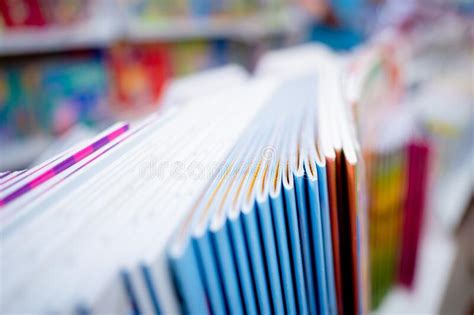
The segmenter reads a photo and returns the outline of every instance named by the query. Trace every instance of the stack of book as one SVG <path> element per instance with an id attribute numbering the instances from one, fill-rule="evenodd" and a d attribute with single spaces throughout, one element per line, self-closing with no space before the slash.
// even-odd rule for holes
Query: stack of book
<path id="1" fill-rule="evenodd" d="M 2 312 L 117 313 L 265 314 L 284 313 L 358 314 L 368 312 L 367 228 L 362 166 L 351 113 L 339 91 L 341 60 L 317 49 L 310 48 L 313 66 L 300 71 L 281 63 L 280 54 L 298 54 L 298 49 L 274 53 L 264 58 L 255 78 L 241 76 L 228 86 L 219 86 L 219 76 L 213 76 L 216 88 L 165 107 L 159 115 L 153 115 L 139 124 L 117 124 L 90 141 L 85 142 L 27 171 L 1 174 L 0 183 L 0 232 L 2 271 L 0 307 Z"/>

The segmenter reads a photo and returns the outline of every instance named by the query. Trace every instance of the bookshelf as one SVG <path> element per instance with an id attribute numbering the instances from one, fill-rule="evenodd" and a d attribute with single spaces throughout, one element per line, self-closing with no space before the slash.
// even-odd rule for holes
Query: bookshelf
<path id="1" fill-rule="evenodd" d="M 281 9 L 275 10 L 266 10 L 235 17 L 179 17 L 166 20 L 144 21 L 135 17 L 125 16 L 118 10 L 113 10 L 107 14 L 98 13 L 73 25 L 60 27 L 56 26 L 34 29 L 4 30 L 0 34 L 0 56 L 15 56 L 27 54 L 58 52 L 77 49 L 106 48 L 119 41 L 134 43 L 153 42 L 176 42 L 190 40 L 221 38 L 244 42 L 253 42 L 268 36 L 281 35 L 291 35 L 302 33 L 309 24 L 310 20 L 309 16 L 296 6 L 287 5 Z"/>

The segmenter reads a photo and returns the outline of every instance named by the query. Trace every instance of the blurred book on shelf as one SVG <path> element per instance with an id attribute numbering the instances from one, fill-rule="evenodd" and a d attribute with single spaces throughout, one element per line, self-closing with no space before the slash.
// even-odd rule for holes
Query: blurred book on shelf
<path id="1" fill-rule="evenodd" d="M 165 83 L 171 76 L 171 58 L 169 50 L 162 45 L 132 46 L 119 45 L 112 48 L 109 53 L 109 60 L 111 85 L 113 90 L 111 99 L 109 103 L 113 110 L 120 111 L 131 111 L 132 109 L 138 113 L 144 108 L 150 113 L 150 106 L 157 107 Z"/>
<path id="2" fill-rule="evenodd" d="M 150 0 L 130 1 L 108 0 L 86 1 L 21 0 L 15 1 L 2 0 L 2 18 L 3 22 L 0 31 L 0 55 L 9 55 L 42 52 L 62 51 L 69 49 L 106 48 L 118 41 L 139 42 L 160 42 L 224 38 L 242 41 L 258 42 L 262 38 L 285 34 L 289 36 L 303 36 L 310 19 L 292 0 L 264 1 L 211 1 L 207 0 L 179 1 Z"/>
<path id="3" fill-rule="evenodd" d="M 96 128 L 118 119 L 137 119 L 158 109 L 162 101 L 165 87 L 172 78 L 230 63 L 239 63 L 251 70 L 256 63 L 259 55 L 269 49 L 299 41 L 306 23 L 304 18 L 296 19 L 298 23 L 291 22 L 294 16 L 303 16 L 291 1 L 210 1 L 206 0 L 186 1 L 122 1 L 110 0 L 88 1 L 21 0 L 16 1 L 2 0 L 0 4 L 3 24 L 0 36 L 0 139 L 5 148 L 13 142 L 42 135 L 48 137 L 60 135 L 78 122 Z M 6 166 L 15 168 L 14 160 L 0 164 L 0 170 Z M 26 166 L 19 163 L 18 168 Z"/>
<path id="4" fill-rule="evenodd" d="M 437 11 L 420 11 L 415 14 L 420 20 L 410 20 L 399 27 L 379 35 L 357 52 L 355 62 L 348 68 L 353 76 L 348 82 L 347 96 L 353 106 L 369 175 L 368 186 L 370 232 L 373 237 L 370 244 L 372 265 L 372 304 L 376 307 L 381 305 L 386 295 L 396 284 L 406 286 L 412 290 L 419 287 L 415 282 L 417 269 L 426 267 L 419 266 L 420 248 L 426 226 L 425 212 L 429 209 L 431 215 L 437 216 L 445 228 L 452 230 L 457 218 L 462 216 L 473 193 L 472 177 L 474 166 L 470 158 L 473 147 L 468 139 L 474 125 L 472 102 L 473 91 L 469 72 L 466 68 L 472 47 L 469 43 L 472 34 L 469 30 L 470 22 L 460 15 L 445 15 Z M 441 299 L 439 294 L 425 301 L 425 310 L 433 310 Z M 392 163 L 397 154 L 401 160 L 401 169 Z M 388 205 L 392 192 L 397 197 L 392 205 Z M 369 177 L 376 177 L 372 185 Z M 377 183 L 377 178 L 381 179 L 385 184 Z M 436 278 L 443 279 L 443 271 Z M 446 174 L 464 174 L 455 177 Z M 392 185 L 393 190 L 385 190 Z"/>
<path id="5" fill-rule="evenodd" d="M 107 103 L 109 82 L 105 67 L 103 54 L 94 52 L 74 53 L 66 57 L 58 55 L 54 56 L 43 56 L 33 59 L 20 58 L 16 59 L 9 58 L 0 61 L 0 84 L 2 92 L 0 102 L 0 134 L 5 137 L 23 137 L 37 133 L 60 134 L 78 122 L 90 124 L 104 119 Z"/>
<path id="6" fill-rule="evenodd" d="M 90 0 L 79 1 L 57 0 L 0 0 L 0 13 L 2 18 L 5 31 L 33 28 L 42 28 L 54 26 L 68 26 L 84 19 L 88 17 L 90 4 Z"/>

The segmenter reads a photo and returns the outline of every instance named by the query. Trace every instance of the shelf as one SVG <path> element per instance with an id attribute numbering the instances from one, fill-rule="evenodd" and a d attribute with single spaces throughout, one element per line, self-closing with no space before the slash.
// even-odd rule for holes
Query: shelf
<path id="1" fill-rule="evenodd" d="M 94 18 L 86 21 L 80 24 L 68 27 L 53 27 L 37 30 L 25 30 L 9 31 L 5 33 L 0 33 L 0 56 L 17 55 L 32 53 L 57 52 L 70 49 L 87 48 L 97 48 L 106 47 L 119 36 L 119 28 L 113 20 L 104 18 Z"/>
<path id="2" fill-rule="evenodd" d="M 256 14 L 238 18 L 184 19 L 176 19 L 172 21 L 164 22 L 147 22 L 131 19 L 127 22 L 126 31 L 126 39 L 133 42 L 157 40 L 174 41 L 204 38 L 212 38 L 223 37 L 248 42 L 254 41 L 264 37 L 282 33 L 289 34 L 296 33 L 308 25 L 309 19 L 302 11 L 292 7 L 288 7 L 280 12 L 274 13 L 263 12 Z"/>
<path id="3" fill-rule="evenodd" d="M 144 22 L 136 18 L 122 18 L 120 14 L 97 15 L 82 23 L 69 27 L 53 27 L 36 30 L 19 30 L 0 33 L 0 56 L 17 55 L 33 53 L 58 52 L 71 49 L 92 48 L 104 48 L 119 40 L 123 40 L 131 42 L 158 41 L 177 41 L 191 39 L 214 38 L 223 37 L 243 41 L 254 41 L 266 36 L 283 33 L 290 34 L 297 32 L 307 25 L 309 19 L 300 9 L 293 7 L 287 7 L 278 12 L 264 12 L 249 16 L 234 18 L 179 18 L 168 21 L 152 22 Z"/>

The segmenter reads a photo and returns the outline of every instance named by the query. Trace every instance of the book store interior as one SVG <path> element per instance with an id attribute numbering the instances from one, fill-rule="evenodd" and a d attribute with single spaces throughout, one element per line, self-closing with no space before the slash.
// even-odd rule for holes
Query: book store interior
<path id="1" fill-rule="evenodd" d="M 0 314 L 255 314 L 383 315 L 404 314 L 473 315 L 474 305 L 474 0 L 0 0 Z"/>

